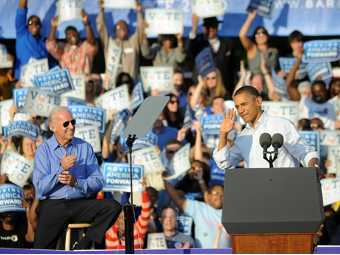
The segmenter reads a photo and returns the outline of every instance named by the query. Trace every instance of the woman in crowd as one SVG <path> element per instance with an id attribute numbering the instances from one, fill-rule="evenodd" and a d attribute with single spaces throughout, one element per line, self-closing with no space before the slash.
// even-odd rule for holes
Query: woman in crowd
<path id="1" fill-rule="evenodd" d="M 163 112 L 167 126 L 173 127 L 179 129 L 181 129 L 183 124 L 183 117 L 180 111 L 179 106 L 179 101 L 176 95 L 171 93 L 171 94 L 167 95 L 171 98 L 170 99 L 164 109 Z"/>
<path id="2" fill-rule="evenodd" d="M 239 37 L 241 41 L 242 47 L 246 50 L 248 63 L 248 67 L 252 74 L 257 74 L 261 73 L 261 60 L 260 56 L 263 55 L 267 64 L 268 70 L 276 69 L 278 61 L 278 53 L 277 49 L 269 47 L 268 40 L 269 42 L 269 35 L 267 30 L 262 26 L 257 27 L 254 32 L 253 36 L 253 40 L 250 40 L 247 35 L 248 32 L 256 16 L 256 11 L 251 11 L 248 16 L 239 33 Z"/>

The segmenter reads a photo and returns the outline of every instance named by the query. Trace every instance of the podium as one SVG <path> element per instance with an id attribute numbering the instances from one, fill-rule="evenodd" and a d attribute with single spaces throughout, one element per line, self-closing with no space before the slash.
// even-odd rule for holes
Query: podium
<path id="1" fill-rule="evenodd" d="M 225 177 L 224 196 L 224 203 L 222 217 L 222 222 L 225 228 L 231 236 L 233 253 L 313 253 L 313 241 L 314 237 L 320 226 L 324 218 L 322 200 L 321 187 L 316 168 L 252 168 L 250 169 L 239 169 L 227 170 Z"/>

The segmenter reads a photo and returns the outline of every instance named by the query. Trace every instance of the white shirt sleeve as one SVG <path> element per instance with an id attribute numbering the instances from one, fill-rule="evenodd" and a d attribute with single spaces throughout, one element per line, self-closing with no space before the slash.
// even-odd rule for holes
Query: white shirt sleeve
<path id="1" fill-rule="evenodd" d="M 215 148 L 213 152 L 213 158 L 215 161 L 218 167 L 223 170 L 237 165 L 243 158 L 242 157 L 241 152 L 236 145 L 235 145 L 230 148 L 229 149 L 227 145 L 220 150 L 217 149 L 219 148 Z"/>
<path id="2" fill-rule="evenodd" d="M 284 126 L 285 126 L 284 130 L 286 132 L 284 136 L 285 137 L 284 146 L 291 155 L 301 162 L 303 166 L 307 167 L 310 160 L 310 159 L 315 158 L 319 158 L 318 154 L 317 153 L 313 148 L 314 147 L 306 145 L 304 141 L 300 136 L 293 124 L 288 121 L 287 121 Z"/>

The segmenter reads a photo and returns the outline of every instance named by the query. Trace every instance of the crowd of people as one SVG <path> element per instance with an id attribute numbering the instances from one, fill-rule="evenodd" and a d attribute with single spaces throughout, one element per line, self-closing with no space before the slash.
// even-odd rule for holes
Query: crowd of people
<path id="1" fill-rule="evenodd" d="M 173 90 L 168 94 L 169 100 L 148 135 L 136 150 L 156 146 L 164 170 L 159 176 L 161 183 L 154 187 L 144 168 L 145 176 L 142 180 L 142 191 L 137 199 L 140 205 L 134 210 L 135 220 L 133 228 L 135 249 L 148 248 L 148 241 L 154 233 L 163 233 L 167 248 L 222 248 L 231 247 L 230 237 L 222 223 L 222 209 L 227 210 L 228 205 L 223 205 L 225 172 L 234 168 L 269 167 L 262 159 L 260 146 L 255 144 L 262 132 L 269 129 L 282 133 L 285 138 L 284 149 L 275 163 L 276 167 L 297 167 L 302 166 L 319 167 L 323 178 L 336 178 L 336 163 L 329 160 L 327 151 L 319 155 L 310 149 L 297 131 L 314 131 L 320 134 L 325 130 L 340 132 L 340 77 L 333 76 L 329 82 L 320 77 L 313 80 L 302 72 L 304 48 L 304 37 L 301 31 L 291 31 L 287 41 L 291 49 L 290 57 L 296 59 L 289 72 L 283 71 L 279 63 L 279 50 L 270 46 L 270 36 L 265 27 L 257 27 L 249 38 L 249 31 L 257 14 L 255 9 L 249 13 L 239 33 L 239 38 L 246 54 L 246 59 L 237 59 L 232 41 L 218 36 L 219 20 L 215 17 L 203 18 L 203 34 L 198 34 L 199 17 L 193 14 L 190 35 L 185 39 L 181 34 L 160 36 L 153 45 L 147 37 L 143 6 L 136 0 L 137 23 L 135 32 L 131 33 L 125 20 L 115 22 L 114 37 L 110 37 L 104 17 L 105 10 L 103 0 L 98 1 L 99 11 L 95 24 L 91 24 L 88 14 L 82 11 L 81 16 L 86 35 L 83 41 L 76 27 L 68 26 L 65 30 L 65 40 L 57 40 L 56 33 L 59 23 L 58 15 L 51 19 L 48 38 L 41 37 L 41 19 L 35 15 L 28 17 L 27 0 L 19 0 L 15 23 L 16 35 L 16 50 L 14 56 L 8 54 L 8 59 L 13 62 L 13 67 L 0 69 L 0 101 L 13 99 L 13 90 L 25 87 L 20 75 L 23 66 L 29 63 L 30 59 L 48 59 L 49 67 L 59 66 L 68 70 L 72 76 L 81 75 L 85 77 L 85 95 L 84 104 L 95 107 L 99 96 L 112 89 L 110 83 L 114 81 L 113 87 L 127 86 L 131 99 L 135 87 L 141 79 L 140 68 L 143 63 L 159 67 L 173 67 Z M 102 163 L 128 163 L 126 146 L 119 132 L 112 140 L 112 131 L 121 112 L 108 111 L 105 132 L 100 135 L 101 151 L 95 153 L 89 144 L 73 136 L 80 125 L 67 107 L 59 106 L 49 113 L 48 117 L 27 114 L 16 108 L 14 102 L 8 113 L 12 121 L 25 119 L 38 127 L 40 132 L 37 138 L 21 135 L 6 137 L 4 133 L 0 139 L 0 156 L 9 151 L 16 152 L 34 164 L 33 174 L 22 187 L 24 212 L 0 212 L 0 247 L 57 249 L 62 241 L 68 222 L 89 222 L 91 226 L 83 237 L 73 243 L 73 249 L 103 248 L 110 249 L 124 249 L 126 241 L 124 215 L 121 209 L 128 200 L 129 193 L 103 191 L 105 180 L 100 170 Z M 339 206 L 333 204 L 325 208 L 326 218 L 315 244 L 340 244 Z M 273 117 L 262 111 L 262 100 L 276 102 L 298 102 L 299 121 L 295 123 Z M 93 73 L 93 60 L 101 49 L 107 65 L 110 43 L 122 49 L 116 77 L 110 77 L 108 72 L 101 74 Z M 189 159 L 191 167 L 183 174 L 174 178 L 168 178 L 174 171 L 173 159 L 177 152 L 190 143 Z M 210 48 L 215 68 L 205 75 L 199 73 L 194 63 L 197 55 L 205 48 Z M 220 117 L 218 132 L 214 134 L 207 133 L 204 126 L 209 116 Z M 184 216 L 192 222 L 187 232 L 182 230 L 179 218 Z M 0 185 L 11 184 L 10 176 L 1 172 Z M 144 91 L 144 97 L 163 95 L 159 90 Z M 245 140 L 245 135 L 253 135 L 254 141 Z M 94 25 L 100 37 L 95 39 Z M 278 80 L 283 81 L 284 87 L 279 87 Z M 128 109 L 130 117 L 135 110 Z"/>

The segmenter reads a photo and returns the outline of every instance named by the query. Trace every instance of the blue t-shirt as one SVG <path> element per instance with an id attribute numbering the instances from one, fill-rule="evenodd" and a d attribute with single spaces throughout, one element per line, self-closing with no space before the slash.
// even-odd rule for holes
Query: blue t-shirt
<path id="1" fill-rule="evenodd" d="M 153 133 L 158 137 L 158 145 L 161 150 L 165 147 L 168 142 L 177 138 L 177 134 L 178 130 L 176 128 L 168 127 L 162 127 L 161 131 L 158 133 L 156 133 L 153 129 Z"/>
<path id="2" fill-rule="evenodd" d="M 203 202 L 198 201 L 194 200 L 186 200 L 186 204 L 184 210 L 186 214 L 192 217 L 195 224 L 195 236 L 197 240 L 196 247 L 201 248 L 216 248 L 213 247 L 216 236 L 217 235 L 218 227 L 221 223 L 222 213 L 222 209 L 216 209 Z M 219 248 L 225 248 L 230 247 L 230 239 L 227 233 L 223 228 L 221 236 L 219 243 Z"/>

